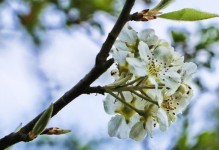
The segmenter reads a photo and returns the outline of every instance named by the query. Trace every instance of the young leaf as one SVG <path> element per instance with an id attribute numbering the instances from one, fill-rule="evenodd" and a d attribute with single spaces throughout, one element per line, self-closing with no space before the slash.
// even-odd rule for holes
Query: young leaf
<path id="1" fill-rule="evenodd" d="M 64 134 L 71 132 L 71 130 L 58 128 L 59 127 L 51 127 L 53 128 L 48 128 L 44 130 L 41 134 L 53 135 L 57 135 Z"/>
<path id="2" fill-rule="evenodd" d="M 163 14 L 159 16 L 157 16 L 161 18 L 168 19 L 182 21 L 196 21 L 201 20 L 208 19 L 216 17 L 219 17 L 219 15 L 217 14 L 210 13 L 197 10 L 189 8 L 185 8 L 185 9 L 180 10 L 167 13 Z"/>
<path id="3" fill-rule="evenodd" d="M 165 8 L 171 3 L 175 1 L 176 0 L 161 0 L 159 4 L 158 2 L 158 6 L 157 4 L 152 10 L 158 11 Z"/>
<path id="4" fill-rule="evenodd" d="M 53 110 L 53 105 L 52 103 L 46 111 L 45 109 L 45 111 L 39 119 L 34 126 L 32 131 L 30 132 L 29 136 L 32 138 L 36 137 L 38 135 L 42 132 L 43 132 L 51 117 Z"/>

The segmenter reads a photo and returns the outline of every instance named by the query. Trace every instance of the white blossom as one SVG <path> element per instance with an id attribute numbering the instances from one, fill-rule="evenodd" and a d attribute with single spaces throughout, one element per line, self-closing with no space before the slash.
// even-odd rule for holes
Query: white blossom
<path id="1" fill-rule="evenodd" d="M 117 115 L 113 117 L 112 117 L 108 124 L 108 134 L 112 137 L 117 137 L 121 139 L 128 138 L 129 136 L 130 131 L 132 127 L 136 121 L 137 120 L 135 116 L 131 117 L 129 121 L 128 121 L 124 118 L 125 117 L 121 115 Z"/>
<path id="2" fill-rule="evenodd" d="M 117 100 L 112 96 L 111 95 L 107 95 L 106 99 L 104 101 L 104 108 L 106 113 L 113 115 L 113 114 L 117 114 L 116 116 L 111 119 L 108 125 L 108 132 L 110 136 L 115 136 L 119 138 L 127 138 L 129 137 L 129 133 L 134 123 L 138 120 L 136 116 L 136 112 Z M 137 100 L 136 97 L 133 97 L 130 92 L 124 92 L 124 95 L 125 101 L 131 105 L 135 106 L 136 100 Z"/>
<path id="3" fill-rule="evenodd" d="M 169 119 L 169 121 L 173 122 L 177 119 L 176 118 L 177 115 L 182 113 L 190 102 L 192 95 L 193 97 L 193 92 L 190 86 L 185 84 L 181 84 L 178 90 L 172 95 L 164 98 L 164 99 L 161 105 L 162 105 L 161 108 L 165 110 Z"/>
<path id="4" fill-rule="evenodd" d="M 129 71 L 136 75 L 141 76 L 148 76 L 148 80 L 151 84 L 158 85 L 159 83 L 163 83 L 167 89 L 167 94 L 170 95 L 174 93 L 177 89 L 179 86 L 181 81 L 181 77 L 179 73 L 176 72 L 179 67 L 178 61 L 175 65 L 174 60 L 174 58 L 178 56 L 174 56 L 174 52 L 172 47 L 165 43 L 162 43 L 156 48 L 153 51 L 149 49 L 148 45 L 140 40 L 138 47 L 140 58 L 127 58 L 127 63 L 131 66 Z"/>
<path id="5" fill-rule="evenodd" d="M 117 69 L 114 69 L 110 74 L 115 78 L 115 82 L 105 86 L 107 92 L 109 93 L 104 100 L 104 106 L 105 112 L 113 116 L 109 122 L 108 127 L 108 132 L 110 136 L 121 138 L 130 138 L 137 141 L 141 141 L 148 135 L 152 138 L 153 130 L 158 124 L 161 131 L 166 131 L 171 124 L 177 119 L 177 115 L 182 113 L 186 108 L 190 102 L 193 95 L 193 91 L 190 85 L 192 75 L 196 72 L 197 68 L 196 64 L 189 62 L 184 63 L 184 57 L 174 51 L 174 48 L 167 42 L 158 38 L 153 29 L 147 29 L 138 33 L 128 25 L 125 25 L 114 45 L 114 47 L 112 55 L 117 65 Z"/>

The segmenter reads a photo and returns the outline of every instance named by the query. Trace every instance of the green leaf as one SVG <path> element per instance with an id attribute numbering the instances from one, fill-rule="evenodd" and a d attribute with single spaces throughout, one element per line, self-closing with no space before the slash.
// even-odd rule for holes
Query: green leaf
<path id="1" fill-rule="evenodd" d="M 155 10 L 158 11 L 165 8 L 173 2 L 176 0 L 161 0 L 160 3 L 159 3 L 151 10 Z"/>
<path id="2" fill-rule="evenodd" d="M 183 21 L 196 21 L 201 20 L 208 19 L 216 17 L 219 17 L 219 15 L 217 14 L 210 13 L 197 10 L 189 8 L 185 8 L 185 9 L 180 10 L 167 13 L 163 14 L 159 16 L 158 17 L 166 19 L 176 20 Z"/>
<path id="3" fill-rule="evenodd" d="M 53 110 L 53 105 L 52 103 L 46 111 L 45 109 L 45 111 L 36 123 L 33 128 L 33 129 L 29 134 L 30 138 L 34 138 L 35 137 L 43 132 L 51 117 Z"/>

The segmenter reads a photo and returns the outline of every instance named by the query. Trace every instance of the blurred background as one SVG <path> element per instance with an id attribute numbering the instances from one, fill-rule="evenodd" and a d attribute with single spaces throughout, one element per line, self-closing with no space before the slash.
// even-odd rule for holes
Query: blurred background
<path id="1" fill-rule="evenodd" d="M 96 55 L 100 49 L 102 44 L 115 22 L 124 4 L 124 0 L 12 0 L 0 0 L 0 138 L 14 131 L 21 122 L 24 125 L 32 119 L 79 81 L 91 68 L 94 64 Z M 107 123 L 111 117 L 104 112 L 102 100 L 105 98 L 101 95 L 83 95 L 77 98 L 50 121 L 48 127 L 57 127 L 73 130 L 70 134 L 55 136 L 41 136 L 29 143 L 20 143 L 13 146 L 12 150 L 43 150 L 47 149 L 60 150 L 113 150 L 111 149 L 122 150 L 128 149 L 135 150 L 207 150 L 219 150 L 219 62 L 218 58 L 219 54 L 219 18 L 196 22 L 180 22 L 161 19 L 157 19 L 149 22 L 130 22 L 130 24 L 135 30 L 140 31 L 146 28 L 153 28 L 158 36 L 172 43 L 176 50 L 185 56 L 186 61 L 194 61 L 198 66 L 198 71 L 194 78 L 194 82 L 193 86 L 195 95 L 189 107 L 167 131 L 162 132 L 158 129 L 155 130 L 153 138 L 146 137 L 142 142 L 137 142 L 130 140 L 120 140 L 116 138 L 112 138 L 107 135 Z M 184 1 L 176 0 L 177 1 L 162 11 L 163 13 L 186 8 L 195 8 L 201 10 L 219 14 L 219 2 L 214 0 L 182 0 Z M 136 0 L 132 12 L 140 11 L 144 9 L 151 8 L 159 2 L 158 0 Z M 93 85 L 104 85 L 111 82 L 110 74 L 109 70 L 99 78 Z"/>

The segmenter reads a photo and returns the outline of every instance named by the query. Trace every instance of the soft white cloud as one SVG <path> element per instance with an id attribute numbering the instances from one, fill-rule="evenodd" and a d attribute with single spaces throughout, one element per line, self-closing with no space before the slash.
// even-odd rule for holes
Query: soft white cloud
<path id="1" fill-rule="evenodd" d="M 20 122 L 26 123 L 30 118 L 34 117 L 35 113 L 34 113 L 40 101 L 45 98 L 43 93 L 43 89 L 39 87 L 41 82 L 35 73 L 34 64 L 34 58 L 32 55 L 30 50 L 23 46 L 21 42 L 20 42 L 12 38 L 4 42 L 5 48 L 0 50 L 0 84 L 1 82 L 0 91 L 0 107 L 1 105 L 0 114 L 0 121 L 1 119 L 0 131 L 4 131 L 4 135 L 5 134 L 14 130 L 18 126 Z"/>

